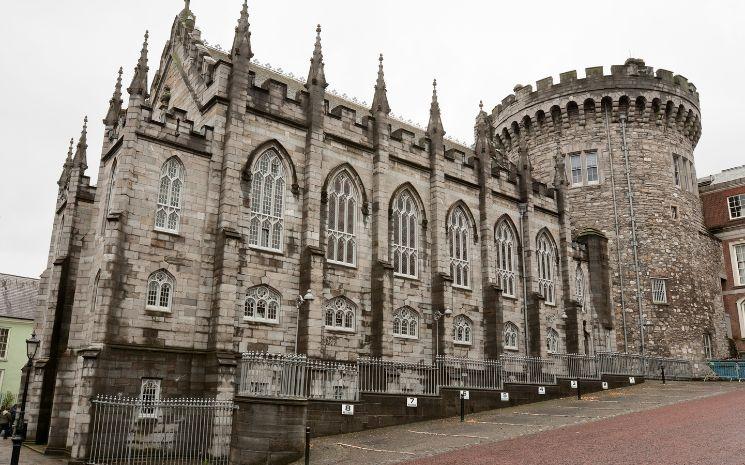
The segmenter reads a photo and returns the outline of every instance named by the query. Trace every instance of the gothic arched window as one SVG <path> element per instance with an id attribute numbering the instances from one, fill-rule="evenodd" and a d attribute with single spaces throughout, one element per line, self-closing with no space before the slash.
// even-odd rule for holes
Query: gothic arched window
<path id="1" fill-rule="evenodd" d="M 470 284 L 469 245 L 469 237 L 470 229 L 467 216 L 462 207 L 458 206 L 451 212 L 450 219 L 448 223 L 448 242 L 450 254 L 450 271 L 454 286 L 468 288 Z"/>
<path id="2" fill-rule="evenodd" d="M 470 320 L 463 315 L 459 315 L 454 318 L 453 325 L 453 342 L 457 344 L 472 345 L 472 324 Z"/>
<path id="3" fill-rule="evenodd" d="M 277 292 L 265 285 L 260 285 L 248 289 L 244 305 L 244 319 L 252 321 L 272 323 L 279 323 L 279 312 L 281 305 L 281 297 Z"/>
<path id="4" fill-rule="evenodd" d="M 517 261 L 515 257 L 516 247 L 515 235 L 512 228 L 506 220 L 502 220 L 498 225 L 496 229 L 495 238 L 497 253 L 497 278 L 504 296 L 514 297 L 516 294 L 516 274 L 515 270 Z"/>
<path id="5" fill-rule="evenodd" d="M 391 252 L 393 256 L 393 266 L 395 274 L 411 277 L 417 277 L 418 259 L 418 208 L 411 192 L 406 188 L 396 198 L 393 203 L 391 228 L 392 240 Z"/>
<path id="6" fill-rule="evenodd" d="M 327 193 L 328 214 L 327 227 L 327 244 L 326 257 L 330 262 L 351 265 L 356 264 L 356 239 L 355 235 L 358 204 L 358 198 L 357 189 L 351 177 L 347 171 L 340 171 L 329 185 Z"/>
<path id="7" fill-rule="evenodd" d="M 325 307 L 325 327 L 329 329 L 353 332 L 355 328 L 356 311 L 357 307 L 353 302 L 343 296 L 339 296 L 328 300 Z"/>
<path id="8" fill-rule="evenodd" d="M 161 171 L 155 225 L 156 229 L 171 232 L 178 233 L 180 221 L 181 203 L 182 191 L 184 180 L 184 167 L 178 159 L 174 157 L 166 161 L 163 165 Z"/>
<path id="9" fill-rule="evenodd" d="M 505 324 L 504 331 L 504 349 L 517 350 L 518 348 L 518 330 L 517 326 L 510 322 Z"/>
<path id="10" fill-rule="evenodd" d="M 251 169 L 249 237 L 249 245 L 256 247 L 276 251 L 283 251 L 283 233 L 284 195 L 285 185 L 284 174 L 285 170 L 283 162 L 278 152 L 273 149 L 269 149 L 256 159 Z"/>
<path id="11" fill-rule="evenodd" d="M 166 270 L 158 270 L 150 275 L 148 279 L 148 286 L 146 307 L 148 310 L 171 311 L 172 296 L 174 287 L 174 279 Z"/>
<path id="12" fill-rule="evenodd" d="M 575 297 L 576 301 L 580 304 L 580 308 L 584 311 L 585 307 L 585 286 L 584 273 L 580 265 L 578 265 L 576 270 L 575 281 Z"/>
<path id="13" fill-rule="evenodd" d="M 556 267 L 557 253 L 553 241 L 546 232 L 541 232 L 538 236 L 536 242 L 536 255 L 538 267 L 538 279 L 539 293 L 544 297 L 547 304 L 555 304 L 555 289 Z"/>
<path id="14" fill-rule="evenodd" d="M 404 306 L 395 311 L 393 317 L 393 334 L 398 337 L 415 339 L 418 338 L 419 315 L 415 310 L 408 306 Z"/>
<path id="15" fill-rule="evenodd" d="M 547 332 L 546 339 L 547 352 L 551 354 L 552 353 L 559 353 L 559 336 L 556 330 L 549 328 Z"/>

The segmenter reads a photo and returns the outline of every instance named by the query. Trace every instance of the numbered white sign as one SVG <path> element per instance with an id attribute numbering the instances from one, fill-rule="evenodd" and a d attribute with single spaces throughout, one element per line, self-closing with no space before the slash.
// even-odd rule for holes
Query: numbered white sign
<path id="1" fill-rule="evenodd" d="M 354 405 L 352 404 L 342 404 L 342 414 L 345 415 L 354 415 Z"/>
<path id="2" fill-rule="evenodd" d="M 538 389 L 538 394 L 541 395 L 545 395 L 546 391 L 546 388 L 543 386 L 539 386 Z"/>
<path id="3" fill-rule="evenodd" d="M 507 392 L 501 392 L 501 401 L 509 401 L 509 393 Z"/>
<path id="4" fill-rule="evenodd" d="M 418 399 L 415 397 L 407 397 L 407 407 L 417 407 L 418 403 Z"/>
<path id="5" fill-rule="evenodd" d="M 465 390 L 461 390 L 460 393 L 460 397 L 465 400 L 468 400 L 470 395 L 469 391 Z"/>
<path id="6" fill-rule="evenodd" d="M 631 384 L 635 384 L 635 377 L 629 377 L 629 383 Z"/>
<path id="7" fill-rule="evenodd" d="M 607 390 L 608 388 L 608 382 L 602 382 L 602 388 L 603 390 Z"/>
<path id="8" fill-rule="evenodd" d="M 570 387 L 573 389 L 577 389 L 578 387 L 578 381 L 574 380 L 571 380 L 570 383 Z"/>

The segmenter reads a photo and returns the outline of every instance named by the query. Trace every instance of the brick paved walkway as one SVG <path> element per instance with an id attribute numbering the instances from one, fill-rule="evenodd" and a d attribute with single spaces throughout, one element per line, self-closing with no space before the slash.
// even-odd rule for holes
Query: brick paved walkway
<path id="1" fill-rule="evenodd" d="M 675 382 L 664 385 L 658 382 L 647 382 L 641 385 L 583 396 L 583 401 L 568 398 L 468 415 L 465 423 L 460 423 L 457 418 L 410 424 L 351 434 L 314 439 L 312 443 L 311 464 L 322 465 L 339 463 L 370 464 L 376 465 L 412 461 L 411 465 L 498 464 L 503 465 L 561 463 L 582 465 L 600 463 L 627 464 L 745 464 L 745 427 L 738 405 L 745 405 L 745 385 L 734 383 Z M 718 437 L 735 443 L 734 447 L 725 448 L 737 461 L 722 461 Z M 727 434 L 720 435 L 722 428 L 728 428 Z M 703 442 L 694 435 L 706 438 Z"/>

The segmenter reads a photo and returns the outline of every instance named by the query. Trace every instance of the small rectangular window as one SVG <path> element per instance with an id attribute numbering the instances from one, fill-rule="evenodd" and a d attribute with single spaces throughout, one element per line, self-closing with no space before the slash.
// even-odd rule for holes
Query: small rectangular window
<path id="1" fill-rule="evenodd" d="M 745 217 L 745 194 L 741 194 L 737 195 L 728 197 L 728 205 L 729 209 L 730 219 L 737 219 Z"/>
<path id="2" fill-rule="evenodd" d="M 712 353 L 712 342 L 710 334 L 706 333 L 703 336 L 703 345 L 705 358 L 708 360 L 712 358 L 713 358 Z"/>
<path id="3" fill-rule="evenodd" d="M 678 219 L 678 207 L 674 205 L 672 205 L 670 206 L 670 210 L 671 218 L 674 219 Z"/>
<path id="4" fill-rule="evenodd" d="M 586 154 L 586 164 L 587 180 L 588 184 L 591 183 L 597 183 L 599 179 L 598 176 L 598 158 L 596 152 L 590 152 Z"/>
<path id="5" fill-rule="evenodd" d="M 142 378 L 140 396 L 140 418 L 153 418 L 157 417 L 158 411 L 158 405 L 160 401 L 161 387 L 161 380 L 157 378 Z"/>
<path id="6" fill-rule="evenodd" d="M 582 184 L 582 169 L 581 154 L 575 154 L 570 156 L 571 170 L 572 184 L 577 185 Z"/>
<path id="7" fill-rule="evenodd" d="M 673 160 L 674 180 L 675 186 L 680 187 L 680 167 L 679 156 L 677 155 L 673 155 Z"/>
<path id="8" fill-rule="evenodd" d="M 667 303 L 666 286 L 666 280 L 659 278 L 652 278 L 652 297 L 653 303 L 663 304 Z"/>
<path id="9" fill-rule="evenodd" d="M 7 359 L 9 332 L 9 328 L 0 328 L 0 359 Z"/>
<path id="10" fill-rule="evenodd" d="M 745 285 L 745 244 L 738 244 L 734 246 L 734 259 L 736 267 L 735 272 L 736 272 L 735 281 L 738 285 Z"/>

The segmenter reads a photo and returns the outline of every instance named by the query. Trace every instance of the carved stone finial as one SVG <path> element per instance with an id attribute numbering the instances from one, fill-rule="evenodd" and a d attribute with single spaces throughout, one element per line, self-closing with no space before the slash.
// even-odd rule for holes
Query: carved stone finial
<path id="1" fill-rule="evenodd" d="M 321 34 L 321 25 L 318 23 L 316 30 L 316 39 L 312 56 L 309 62 L 311 62 L 307 80 L 305 86 L 308 89 L 315 85 L 324 88 L 328 86 L 325 76 L 320 32 Z"/>
<path id="2" fill-rule="evenodd" d="M 134 75 L 130 85 L 127 90 L 131 96 L 136 95 L 141 95 L 145 98 L 147 98 L 147 89 L 148 71 L 149 69 L 147 65 L 148 61 L 147 55 L 148 53 L 148 45 L 149 31 L 146 30 L 139 60 L 136 66 Z"/>

